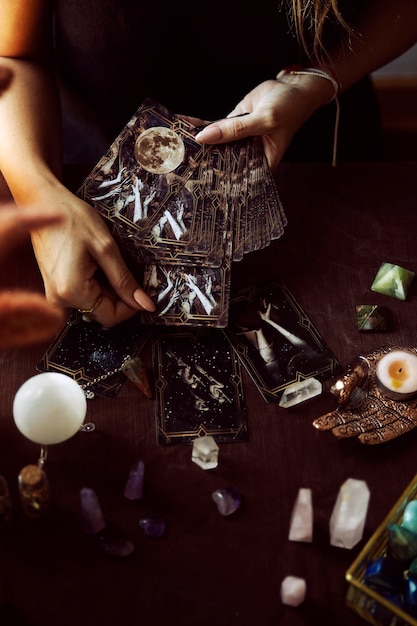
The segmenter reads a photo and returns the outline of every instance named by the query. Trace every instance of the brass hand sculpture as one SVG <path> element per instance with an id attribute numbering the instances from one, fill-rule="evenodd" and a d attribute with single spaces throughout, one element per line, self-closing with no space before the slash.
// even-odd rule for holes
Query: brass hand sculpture
<path id="1" fill-rule="evenodd" d="M 362 444 L 379 444 L 395 438 L 408 432 L 417 426 L 417 398 L 406 401 L 392 400 L 381 391 L 376 378 L 376 366 L 380 358 L 392 350 L 405 350 L 417 356 L 417 348 L 386 347 L 378 349 L 365 356 L 361 356 L 355 363 L 348 367 L 344 376 L 331 387 L 330 392 L 337 397 L 338 407 L 334 410 L 316 419 L 312 424 L 318 429 L 324 431 L 330 430 L 336 438 L 344 438 L 357 437 Z"/>

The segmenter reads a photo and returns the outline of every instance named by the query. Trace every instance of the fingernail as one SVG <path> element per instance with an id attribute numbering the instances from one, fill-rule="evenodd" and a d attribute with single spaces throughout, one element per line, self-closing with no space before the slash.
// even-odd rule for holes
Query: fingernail
<path id="1" fill-rule="evenodd" d="M 142 290 L 138 289 L 133 293 L 133 297 L 136 302 L 144 309 L 151 312 L 155 310 L 155 305 L 151 298 Z"/>
<path id="2" fill-rule="evenodd" d="M 208 142 L 208 143 L 217 141 L 222 139 L 223 135 L 222 130 L 217 126 L 211 126 L 204 129 L 197 134 L 195 138 L 197 142 Z"/>

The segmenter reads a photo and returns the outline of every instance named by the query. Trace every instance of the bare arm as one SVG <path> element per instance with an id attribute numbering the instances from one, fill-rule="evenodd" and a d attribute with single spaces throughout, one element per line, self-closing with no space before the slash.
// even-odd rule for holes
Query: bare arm
<path id="1" fill-rule="evenodd" d="M 14 78 L 0 99 L 0 168 L 18 206 L 34 205 L 61 209 L 65 217 L 61 224 L 42 228 L 32 233 L 32 241 L 44 282 L 46 295 L 50 302 L 63 307 L 90 308 L 102 296 L 100 303 L 94 312 L 97 320 L 106 326 L 111 326 L 133 315 L 140 309 L 155 309 L 152 301 L 137 284 L 124 263 L 119 251 L 104 222 L 92 208 L 65 188 L 61 181 L 61 133 L 59 100 L 53 75 L 48 65 L 51 53 L 50 34 L 52 26 L 51 2 L 47 0 L 31 0 L 30 11 L 25 0 L 0 0 L 0 67 L 12 72 Z M 97 269 L 102 269 L 107 278 L 105 286 L 97 280 Z"/>
<path id="2" fill-rule="evenodd" d="M 245 97 L 225 119 L 207 126 L 196 138 L 202 143 L 221 143 L 253 135 L 262 135 L 269 164 L 273 168 L 277 166 L 295 133 L 308 118 L 319 108 L 327 103 L 334 96 L 334 90 L 330 81 L 314 76 L 285 74 L 274 80 L 269 80 L 259 85 Z M 329 51 L 329 61 L 327 68 L 338 80 L 342 92 L 365 76 L 402 54 L 417 41 L 417 0 L 375 0 L 368 4 L 370 10 L 363 15 L 356 33 L 351 40 L 351 45 Z M 243 117 L 234 116 L 249 113 Z"/>
<path id="3" fill-rule="evenodd" d="M 337 50 L 333 53 L 334 61 L 334 71 L 341 85 L 341 89 L 345 90 L 360 79 L 386 64 L 408 50 L 417 40 L 417 0 L 373 0 L 371 9 L 364 15 L 359 26 L 359 35 L 353 37 L 350 50 Z"/>

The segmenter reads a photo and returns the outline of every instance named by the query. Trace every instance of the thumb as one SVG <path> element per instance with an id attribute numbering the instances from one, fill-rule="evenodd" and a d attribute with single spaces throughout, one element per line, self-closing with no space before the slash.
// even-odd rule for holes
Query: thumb
<path id="1" fill-rule="evenodd" d="M 143 309 L 151 312 L 155 310 L 155 306 L 152 300 L 138 283 L 126 265 L 117 247 L 116 247 L 111 254 L 105 257 L 99 264 L 106 277 L 111 287 L 120 299 L 129 306 L 135 309 Z"/>
<path id="2" fill-rule="evenodd" d="M 195 136 L 195 140 L 199 143 L 210 144 L 219 144 L 233 141 L 260 134 L 259 126 L 256 120 L 256 114 L 244 113 L 215 121 L 208 125 Z"/>

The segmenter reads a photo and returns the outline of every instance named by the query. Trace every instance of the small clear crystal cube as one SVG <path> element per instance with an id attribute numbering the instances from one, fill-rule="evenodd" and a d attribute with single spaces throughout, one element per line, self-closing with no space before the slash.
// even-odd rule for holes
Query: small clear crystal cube
<path id="1" fill-rule="evenodd" d="M 219 448 L 215 440 L 212 436 L 207 435 L 198 438 L 193 441 L 192 454 L 192 461 L 205 470 L 217 468 L 218 463 L 218 456 Z"/>

